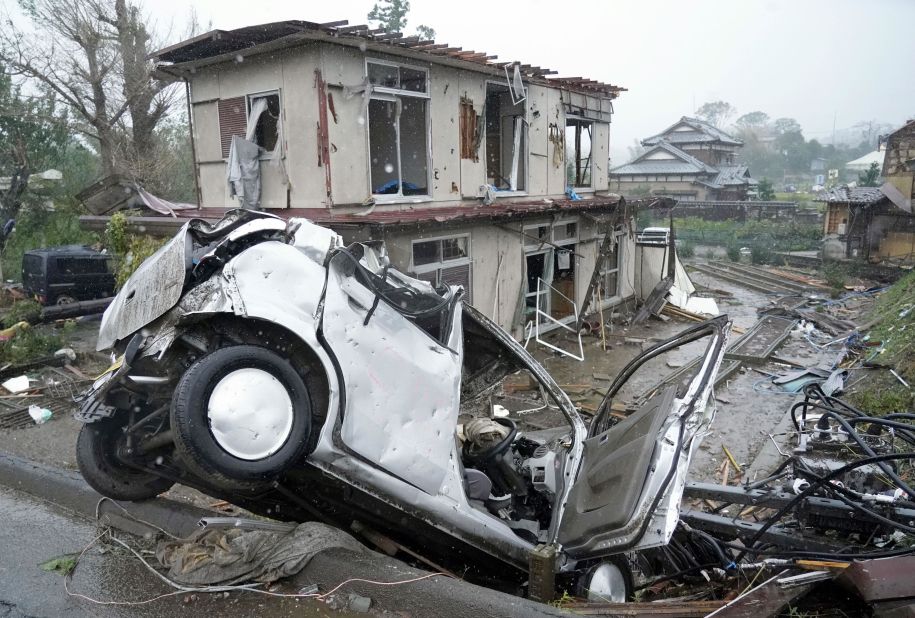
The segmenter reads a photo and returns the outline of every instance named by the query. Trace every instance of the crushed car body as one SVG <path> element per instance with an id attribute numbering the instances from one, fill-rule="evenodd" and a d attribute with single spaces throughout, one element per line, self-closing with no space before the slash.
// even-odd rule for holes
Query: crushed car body
<path id="1" fill-rule="evenodd" d="M 236 210 L 214 225 L 193 219 L 134 273 L 103 316 L 97 348 L 112 351 L 113 365 L 83 396 L 77 418 L 85 423 L 78 441 L 78 463 L 87 481 L 103 495 L 137 501 L 155 496 L 177 481 L 277 518 L 317 517 L 345 526 L 361 520 L 432 554 L 457 553 L 512 567 L 524 576 L 547 546 L 548 576 L 591 577 L 584 585 L 597 589 L 595 569 L 617 555 L 666 544 L 675 530 L 690 457 L 715 414 L 711 391 L 731 330 L 726 317 L 712 319 L 656 345 L 625 367 L 606 395 L 589 427 L 547 371 L 511 336 L 463 300 L 461 287 L 436 287 L 391 268 L 382 243 L 343 244 L 338 234 L 302 219 L 285 220 L 260 212 Z M 613 398 L 633 372 L 658 354 L 701 338 L 709 341 L 692 379 L 664 389 L 624 420 L 609 413 Z M 507 375 L 529 371 L 546 399 L 562 413 L 567 425 L 553 430 L 522 432 L 510 418 L 491 418 L 488 396 Z"/>

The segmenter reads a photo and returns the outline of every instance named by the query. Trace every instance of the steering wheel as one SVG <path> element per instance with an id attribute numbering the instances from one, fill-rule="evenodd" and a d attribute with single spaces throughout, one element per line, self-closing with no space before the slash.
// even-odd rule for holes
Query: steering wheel
<path id="1" fill-rule="evenodd" d="M 508 435 L 496 444 L 484 450 L 475 452 L 470 449 L 470 443 L 465 443 L 464 449 L 464 456 L 468 464 L 485 464 L 496 457 L 504 453 L 510 446 L 513 442 L 518 432 L 516 424 L 513 420 L 499 417 L 491 420 L 510 429 Z"/>

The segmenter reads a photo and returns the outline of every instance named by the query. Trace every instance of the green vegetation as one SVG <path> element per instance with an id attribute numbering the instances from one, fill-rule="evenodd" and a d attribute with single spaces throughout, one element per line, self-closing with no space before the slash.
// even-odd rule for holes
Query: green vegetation
<path id="1" fill-rule="evenodd" d="M 2 253 L 2 271 L 5 279 L 21 280 L 21 272 L 22 256 L 26 251 L 39 248 L 64 245 L 96 245 L 100 242 L 97 234 L 82 230 L 79 226 L 79 207 L 66 202 L 52 211 L 45 210 L 42 206 L 25 207 L 20 211 L 15 230 L 7 242 Z"/>
<path id="2" fill-rule="evenodd" d="M 695 253 L 695 244 L 688 240 L 686 241 L 677 241 L 676 246 L 678 255 L 682 258 L 690 258 L 694 257 Z"/>
<path id="3" fill-rule="evenodd" d="M 50 355 L 64 346 L 67 339 L 75 324 L 71 321 L 65 323 L 64 327 L 59 329 L 46 325 L 22 328 L 16 331 L 8 340 L 0 341 L 0 364 L 21 364 L 43 356 Z"/>
<path id="4" fill-rule="evenodd" d="M 873 316 L 875 322 L 869 333 L 870 342 L 879 342 L 879 347 L 867 349 L 877 351 L 871 362 L 894 368 L 910 385 L 915 383 L 915 272 L 911 272 L 878 297 Z M 874 377 L 868 379 L 866 388 L 851 394 L 853 403 L 869 413 L 881 414 L 911 410 L 915 404 L 915 394 L 896 380 L 889 372 L 876 370 Z"/>
<path id="5" fill-rule="evenodd" d="M 909 383 L 915 383 L 915 272 L 911 272 L 892 286 L 878 298 L 875 310 L 876 324 L 870 333 L 871 340 L 883 341 L 883 352 L 879 358 L 883 364 L 895 364 L 897 370 Z"/>
<path id="6" fill-rule="evenodd" d="M 771 250 L 766 245 L 758 244 L 751 247 L 751 262 L 756 265 L 772 263 L 774 256 Z"/>
<path id="7" fill-rule="evenodd" d="M 852 403 L 861 410 L 873 415 L 882 416 L 896 412 L 903 412 L 911 409 L 913 400 L 911 392 L 896 381 L 890 375 L 889 379 L 882 378 L 868 381 L 865 389 L 851 393 L 849 397 Z"/>
<path id="8" fill-rule="evenodd" d="M 841 262 L 834 261 L 825 263 L 822 269 L 823 278 L 830 287 L 834 290 L 840 291 L 844 289 L 845 283 L 852 274 L 848 265 Z"/>
<path id="9" fill-rule="evenodd" d="M 128 227 L 128 213 L 123 210 L 112 215 L 106 228 L 106 243 L 111 252 L 117 256 L 116 283 L 119 288 L 123 285 L 134 271 L 149 257 L 164 244 L 167 239 L 153 237 L 146 235 L 136 235 L 129 232 Z"/>
<path id="10" fill-rule="evenodd" d="M 774 191 L 772 181 L 767 178 L 762 178 L 758 184 L 758 189 L 759 199 L 763 201 L 774 201 L 776 195 Z"/>
<path id="11" fill-rule="evenodd" d="M 76 552 L 71 554 L 66 554 L 52 558 L 38 565 L 43 570 L 49 572 L 55 572 L 61 575 L 66 576 L 70 574 L 76 567 L 79 556 Z"/>
<path id="12" fill-rule="evenodd" d="M 780 251 L 814 250 L 820 247 L 822 235 L 822 226 L 813 224 L 798 224 L 793 222 L 768 220 L 740 222 L 736 221 L 709 221 L 696 217 L 686 217 L 673 220 L 676 235 L 681 244 L 686 243 L 727 247 L 731 260 L 739 261 L 738 253 L 731 254 L 731 246 L 736 246 L 735 252 L 741 247 L 757 248 L 757 257 L 770 261 L 774 258 L 774 253 Z M 639 226 L 643 228 L 649 226 L 668 227 L 669 221 L 659 220 L 653 221 L 639 212 Z"/>
<path id="13" fill-rule="evenodd" d="M 729 260 L 735 262 L 740 262 L 741 258 L 740 247 L 737 243 L 732 243 L 726 246 L 726 253 Z"/>
<path id="14" fill-rule="evenodd" d="M 872 162 L 868 170 L 858 175 L 858 185 L 864 187 L 877 187 L 880 176 L 880 170 L 877 162 Z"/>
<path id="15" fill-rule="evenodd" d="M 31 300 L 22 300 L 14 303 L 0 319 L 3 329 L 9 328 L 22 321 L 30 322 L 39 316 L 41 311 L 41 307 L 39 303 Z"/>

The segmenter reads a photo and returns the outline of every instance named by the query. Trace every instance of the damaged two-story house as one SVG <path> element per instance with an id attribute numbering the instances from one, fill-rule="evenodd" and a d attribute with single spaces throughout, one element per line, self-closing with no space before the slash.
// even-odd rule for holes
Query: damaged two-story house
<path id="1" fill-rule="evenodd" d="M 747 167 L 737 162 L 737 155 L 744 142 L 703 120 L 685 116 L 660 133 L 640 141 L 646 150 L 632 161 L 610 170 L 610 189 L 628 195 L 646 192 L 651 195 L 672 197 L 680 201 L 743 201 L 756 195 L 757 181 L 752 178 Z"/>
<path id="2" fill-rule="evenodd" d="M 282 216 L 303 216 L 339 231 L 346 240 L 385 240 L 393 266 L 435 283 L 463 284 L 470 302 L 517 336 L 535 320 L 570 322 L 584 302 L 594 272 L 600 281 L 599 301 L 605 308 L 634 295 L 634 241 L 622 198 L 608 191 L 609 132 L 614 99 L 625 89 L 583 78 L 556 78 L 553 71 L 523 64 L 494 62 L 495 56 L 340 22 L 326 24 L 287 21 L 226 31 L 216 30 L 153 53 L 159 71 L 187 82 L 200 212 L 216 212 L 241 205 L 263 208 Z M 606 234 L 613 237 L 601 259 L 599 249 Z"/>

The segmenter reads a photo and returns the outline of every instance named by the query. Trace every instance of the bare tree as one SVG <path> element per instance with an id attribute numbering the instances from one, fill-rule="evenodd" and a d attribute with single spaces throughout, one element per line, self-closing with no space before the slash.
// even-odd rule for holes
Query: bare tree
<path id="1" fill-rule="evenodd" d="M 722 127 L 729 118 L 736 114 L 736 108 L 727 102 L 719 100 L 705 103 L 696 110 L 696 115 L 717 127 Z"/>
<path id="2" fill-rule="evenodd" d="M 103 173 L 126 172 L 142 177 L 142 162 L 153 153 L 154 129 L 175 101 L 177 90 L 168 82 L 153 75 L 153 65 L 146 57 L 159 44 L 145 26 L 145 19 L 138 7 L 127 0 L 20 0 L 20 5 L 31 24 L 32 31 L 27 31 L 15 23 L 9 15 L 3 15 L 4 28 L 0 29 L 0 59 L 14 74 L 47 88 L 74 111 L 75 129 L 90 138 L 97 146 Z"/>

